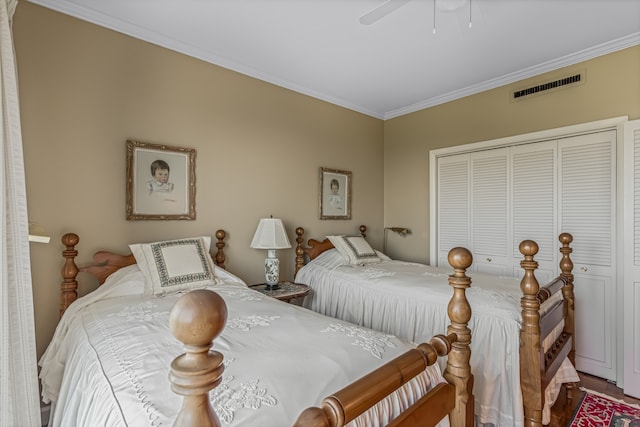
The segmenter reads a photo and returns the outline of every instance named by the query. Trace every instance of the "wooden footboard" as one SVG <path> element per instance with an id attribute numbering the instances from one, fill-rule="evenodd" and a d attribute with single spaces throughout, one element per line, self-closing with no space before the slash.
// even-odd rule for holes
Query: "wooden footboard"
<path id="1" fill-rule="evenodd" d="M 574 315 L 574 277 L 572 273 L 573 263 L 570 257 L 573 249 L 569 246 L 574 238 L 568 233 L 563 233 L 558 237 L 561 244 L 560 251 L 562 255 L 559 265 L 561 274 L 545 286 L 539 286 L 534 273 L 538 266 L 533 256 L 538 252 L 538 244 L 531 240 L 525 240 L 520 245 L 520 251 L 524 257 L 521 263 L 524 273 L 520 286 L 522 292 L 521 305 L 522 325 L 520 333 L 520 376 L 525 416 L 525 426 L 541 426 L 545 389 L 567 357 L 575 366 Z M 321 240 L 309 239 L 307 247 L 304 247 L 304 228 L 298 227 L 296 231 L 298 244 L 296 248 L 296 272 L 306 264 L 306 258 L 312 260 L 324 251 L 334 247 L 327 239 Z M 542 342 L 553 332 L 554 336 L 553 343 L 545 349 Z M 361 233 L 366 232 L 366 226 L 361 226 Z M 572 389 L 574 384 L 568 384 L 567 388 Z M 562 330 L 558 334 L 558 328 L 562 324 Z M 542 304 L 545 310 L 541 312 Z"/>
<path id="2" fill-rule="evenodd" d="M 569 246 L 573 239 L 569 233 L 563 233 L 558 237 L 562 245 L 560 249 L 562 256 L 560 264 L 561 274 L 542 288 L 533 274 L 538 265 L 533 256 L 538 252 L 538 246 L 534 241 L 526 240 L 521 243 L 519 248 L 524 257 L 520 264 L 525 272 L 520 284 L 523 295 L 521 300 L 522 316 L 520 359 L 521 386 L 525 413 L 525 426 L 542 426 L 542 414 L 545 398 L 544 394 L 547 386 L 567 356 L 574 363 L 575 344 L 573 339 L 574 333 L 574 298 L 572 264 L 570 257 L 572 250 Z M 542 342 L 560 326 L 564 325 L 553 342 L 548 348 L 544 348 Z M 563 296 L 541 313 L 541 304 L 554 301 L 550 299 L 560 291 Z"/>
<path id="3" fill-rule="evenodd" d="M 474 426 L 473 376 L 470 367 L 470 352 L 471 332 L 467 325 L 471 317 L 471 308 L 466 298 L 466 290 L 472 281 L 466 276 L 466 269 L 472 264 L 472 254 L 464 248 L 454 248 L 449 253 L 449 262 L 455 271 L 449 278 L 449 285 L 455 290 L 448 307 L 448 314 L 451 322 L 447 336 L 440 335 L 433 337 L 429 343 L 421 344 L 415 349 L 409 351 L 323 400 L 321 407 L 308 408 L 301 414 L 294 425 L 296 427 L 341 427 L 353 420 L 388 395 L 436 362 L 438 357 L 448 355 L 447 366 L 443 375 L 449 383 L 437 386 L 394 420 L 389 426 L 431 426 L 437 424 L 444 416 L 449 415 L 452 427 Z"/>

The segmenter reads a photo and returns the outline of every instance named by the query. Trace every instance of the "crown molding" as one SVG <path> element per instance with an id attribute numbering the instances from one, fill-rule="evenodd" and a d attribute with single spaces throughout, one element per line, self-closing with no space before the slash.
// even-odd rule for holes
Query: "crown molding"
<path id="1" fill-rule="evenodd" d="M 217 56 L 191 45 L 179 42 L 161 34 L 138 26 L 126 21 L 109 16 L 64 0 L 28 0 L 30 2 L 95 24 L 207 62 L 320 100 L 382 120 L 391 119 L 509 84 L 538 75 L 640 44 L 640 33 L 636 33 L 543 63 L 474 85 L 426 99 L 417 103 L 386 112 L 376 112 L 334 96 L 312 90 L 289 81 L 281 79 L 248 66 Z"/>

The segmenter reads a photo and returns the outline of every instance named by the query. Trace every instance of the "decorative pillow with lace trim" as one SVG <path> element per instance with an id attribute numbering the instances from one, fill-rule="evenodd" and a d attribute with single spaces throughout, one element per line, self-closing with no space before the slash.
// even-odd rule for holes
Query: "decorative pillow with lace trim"
<path id="1" fill-rule="evenodd" d="M 211 237 L 198 237 L 142 244 L 133 244 L 129 246 L 145 278 L 145 295 L 162 295 L 202 288 L 219 283 L 219 279 L 214 276 L 214 265 L 209 252 Z"/>
<path id="2" fill-rule="evenodd" d="M 327 237 L 338 251 L 345 257 L 348 259 L 349 264 L 354 265 L 362 265 L 382 262 L 380 258 L 376 252 L 362 236 L 347 236 L 340 235 L 336 236 L 327 236 Z"/>

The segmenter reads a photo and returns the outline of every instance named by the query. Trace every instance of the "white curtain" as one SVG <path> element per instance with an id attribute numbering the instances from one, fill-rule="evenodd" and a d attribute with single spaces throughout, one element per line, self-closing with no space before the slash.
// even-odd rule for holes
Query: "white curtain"
<path id="1" fill-rule="evenodd" d="M 0 199 L 3 221 L 0 226 L 0 297 L 0 427 L 41 426 L 37 372 L 33 302 L 28 235 L 28 222 L 24 167 L 18 96 L 17 75 L 11 25 L 11 21 L 18 0 L 0 0 L 0 136 L 2 143 L 0 170 L 0 181 L 2 193 Z"/>

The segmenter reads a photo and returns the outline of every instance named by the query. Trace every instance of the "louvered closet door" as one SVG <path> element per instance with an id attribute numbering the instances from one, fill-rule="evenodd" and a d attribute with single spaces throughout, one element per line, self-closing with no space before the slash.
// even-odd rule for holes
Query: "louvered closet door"
<path id="1" fill-rule="evenodd" d="M 484 272 L 499 275 L 509 274 L 510 247 L 509 242 L 510 231 L 509 226 L 509 148 L 503 148 L 483 151 L 471 154 L 471 244 L 474 260 L 471 270 Z"/>
<path id="2" fill-rule="evenodd" d="M 437 194 L 438 266 L 449 266 L 447 259 L 449 250 L 454 247 L 461 246 L 470 249 L 470 234 L 469 219 L 470 215 L 469 190 L 470 186 L 469 179 L 470 174 L 469 159 L 469 154 L 463 154 L 438 158 Z"/>
<path id="3" fill-rule="evenodd" d="M 539 251 L 535 258 L 539 265 L 535 275 L 540 284 L 545 284 L 558 274 L 558 251 L 559 245 L 557 228 L 557 167 L 556 162 L 557 140 L 516 146 L 512 147 L 512 179 L 511 196 L 513 213 L 511 219 L 512 223 L 513 235 L 511 242 L 511 276 L 522 277 L 523 273 L 520 263 L 523 257 L 519 250 L 520 243 L 524 240 L 535 240 L 539 247 Z"/>
<path id="4" fill-rule="evenodd" d="M 625 128 L 625 160 L 625 178 L 624 213 L 625 221 L 624 225 L 625 235 L 629 237 L 624 241 L 624 312 L 623 316 L 624 350 L 624 393 L 640 399 L 640 119 L 627 124 Z"/>
<path id="5" fill-rule="evenodd" d="M 579 370 L 611 380 L 616 379 L 615 362 L 615 294 L 614 268 L 616 183 L 615 176 L 615 130 L 563 139 L 559 141 L 559 206 L 560 230 L 571 233 L 574 237 L 572 258 L 574 262 L 576 305 L 576 363 Z"/>

